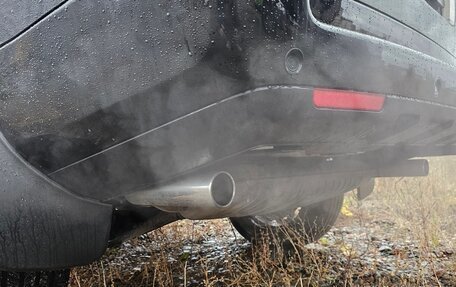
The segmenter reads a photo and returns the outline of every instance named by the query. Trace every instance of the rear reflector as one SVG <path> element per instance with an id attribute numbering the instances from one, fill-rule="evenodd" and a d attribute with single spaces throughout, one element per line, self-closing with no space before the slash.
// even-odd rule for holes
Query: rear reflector
<path id="1" fill-rule="evenodd" d="M 385 96 L 376 94 L 367 93 L 351 91 L 338 90 L 326 89 L 315 89 L 313 93 L 313 99 L 315 107 L 322 108 L 348 110 L 373 111 L 378 112 L 382 110 L 384 105 L 385 100 Z"/>

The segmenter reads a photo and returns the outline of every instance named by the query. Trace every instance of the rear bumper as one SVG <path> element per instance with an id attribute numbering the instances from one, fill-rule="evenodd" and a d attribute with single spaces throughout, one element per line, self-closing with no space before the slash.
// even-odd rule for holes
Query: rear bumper
<path id="1" fill-rule="evenodd" d="M 456 108 L 392 95 L 386 95 L 384 109 L 380 112 L 368 112 L 324 109 L 317 109 L 313 102 L 313 89 L 308 87 L 286 86 L 270 86 L 244 92 L 174 120 L 79 162 L 56 171 L 49 176 L 55 180 L 66 184 L 75 190 L 80 191 L 83 196 L 107 199 L 121 196 L 127 193 L 144 189 L 149 186 L 254 149 L 264 146 L 273 146 L 285 149 L 297 149 L 305 151 L 305 156 L 337 156 L 352 155 L 384 149 L 392 150 L 388 158 L 377 159 L 394 162 L 421 155 L 441 154 L 455 152 L 456 130 L 454 123 Z"/>
<path id="2" fill-rule="evenodd" d="M 84 197 L 105 200 L 133 192 L 260 146 L 269 145 L 303 146 L 308 154 L 330 155 L 366 152 L 384 148 L 393 148 L 405 157 L 426 154 L 417 145 L 441 151 L 454 144 L 454 108 L 456 104 L 456 70 L 454 64 L 441 61 L 424 53 L 377 38 L 332 26 L 319 22 L 304 5 L 298 24 L 266 17 L 247 1 L 220 1 L 216 10 L 203 6 L 193 10 L 198 30 L 194 38 L 177 28 L 187 26 L 178 21 L 188 8 L 184 2 L 173 8 L 169 1 L 162 0 L 153 2 L 143 1 L 131 6 L 129 1 L 118 1 L 113 8 L 104 1 L 94 2 L 70 1 L 50 17 L 1 50 L 6 60 L 0 71 L 4 79 L 0 86 L 5 105 L 1 107 L 1 124 L 11 144 L 31 163 L 67 189 Z M 370 92 L 389 95 L 382 113 L 370 113 L 316 110 L 312 103 L 312 87 L 332 88 Z M 297 48 L 303 52 L 301 71 L 292 74 L 286 66 L 288 51 Z M 160 53 L 166 50 L 152 40 L 176 48 L 176 53 Z M 283 33 L 272 34 L 266 29 L 281 24 Z M 40 48 L 55 44 L 55 39 L 59 39 L 58 49 L 50 49 L 47 54 Z M 144 11 L 156 11 L 150 15 L 134 18 Z M 172 21 L 166 21 L 166 9 L 170 9 Z M 112 35 L 128 35 L 124 42 Z M 109 19 L 118 19 L 117 24 L 107 24 Z M 129 11 L 118 18 L 118 10 Z M 148 29 L 158 23 L 161 29 Z M 215 11 L 225 11 L 223 15 L 215 15 Z M 185 44 L 191 37 L 194 45 Z M 60 59 L 60 64 L 54 64 L 53 59 Z M 15 85 L 19 76 L 22 85 Z M 235 7 L 238 14 L 230 13 Z"/>
<path id="3" fill-rule="evenodd" d="M 50 181 L 33 169 L 15 154 L 1 135 L 0 150 L 0 248 L 0 270 L 31 270 L 56 269 L 87 264 L 99 258 L 104 253 L 108 239 L 111 217 L 111 206 L 86 200 L 76 197 Z"/>
<path id="4" fill-rule="evenodd" d="M 153 89 L 144 94 L 132 97 L 126 105 L 121 102 L 102 112 L 115 115 L 119 121 L 134 114 L 143 125 L 127 124 L 127 131 L 117 129 L 111 138 L 124 139 L 113 145 L 101 147 L 98 152 L 51 173 L 53 179 L 85 196 L 100 199 L 115 198 L 170 179 L 261 146 L 300 146 L 307 154 L 327 156 L 362 153 L 383 149 L 391 149 L 391 160 L 423 155 L 454 153 L 456 102 L 456 70 L 454 66 L 415 50 L 377 38 L 321 23 L 310 13 L 306 13 L 307 32 L 293 37 L 286 35 L 275 41 L 257 36 L 252 40 L 237 43 L 243 49 L 246 62 L 234 64 L 226 72 L 224 64 L 233 56 L 233 51 L 218 47 L 211 51 L 211 56 L 180 76 L 171 79 L 158 89 Z M 325 110 L 315 109 L 312 100 L 313 86 L 372 92 L 387 95 L 384 111 L 378 113 L 371 113 Z M 290 75 L 286 68 L 286 56 L 289 50 L 296 48 L 303 52 L 302 71 Z M 164 100 L 176 104 L 170 109 L 154 109 L 153 119 L 146 115 Z M 96 130 L 113 130 L 107 126 L 99 125 Z M 187 84 L 199 76 L 198 81 Z M 238 74 L 230 72 L 238 68 Z"/>

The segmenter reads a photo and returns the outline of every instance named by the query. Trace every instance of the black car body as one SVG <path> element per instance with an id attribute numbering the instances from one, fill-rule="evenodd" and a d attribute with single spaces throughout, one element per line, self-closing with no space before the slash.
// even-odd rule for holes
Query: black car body
<path id="1" fill-rule="evenodd" d="M 46 0 L 31 2 L 5 0 L 0 8 L 3 23 L 0 29 L 0 125 L 1 129 L 0 252 L 0 270 L 31 270 L 64 268 L 89 263 L 102 255 L 107 246 L 182 218 L 207 218 L 247 216 L 276 211 L 285 206 L 313 204 L 353 189 L 378 176 L 425 175 L 427 167 L 425 161 L 409 160 L 415 157 L 456 154 L 456 53 L 455 2 L 435 0 L 266 0 L 106 1 Z M 130 195 L 150 195 L 162 187 L 220 172 L 240 183 L 239 193 L 249 203 L 231 210 L 208 210 L 197 200 L 187 205 L 145 204 L 129 199 Z M 299 196 L 292 190 L 304 187 Z"/>

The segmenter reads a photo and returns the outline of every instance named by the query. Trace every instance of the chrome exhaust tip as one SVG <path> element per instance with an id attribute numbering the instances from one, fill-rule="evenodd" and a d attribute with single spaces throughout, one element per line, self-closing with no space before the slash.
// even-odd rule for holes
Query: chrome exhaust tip
<path id="1" fill-rule="evenodd" d="M 225 172 L 220 172 L 213 177 L 209 188 L 210 190 L 211 196 L 214 202 L 218 207 L 223 208 L 230 206 L 234 199 L 235 195 L 235 183 L 233 177 L 229 173 Z"/>
<path id="2" fill-rule="evenodd" d="M 132 204 L 142 206 L 152 206 L 167 212 L 174 212 L 182 214 L 185 217 L 191 219 L 198 219 L 213 218 L 217 217 L 220 212 L 230 207 L 235 197 L 236 187 L 233 177 L 228 172 L 219 172 L 201 175 L 184 179 L 154 188 L 133 193 L 126 196 L 126 200 Z"/>

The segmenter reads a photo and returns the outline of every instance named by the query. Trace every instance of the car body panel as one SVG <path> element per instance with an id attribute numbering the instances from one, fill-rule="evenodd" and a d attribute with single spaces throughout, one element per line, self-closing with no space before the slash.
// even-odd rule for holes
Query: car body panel
<path id="1" fill-rule="evenodd" d="M 64 0 L 51 0 L 31 1 L 1 0 L 0 18 L 3 21 L 0 27 L 0 45 L 2 45 L 8 41 L 11 40 L 17 35 L 28 28 L 41 18 L 60 5 L 66 1 Z"/>
<path id="2" fill-rule="evenodd" d="M 425 31 L 418 30 L 399 21 L 401 18 L 397 19 L 385 16 L 386 10 L 376 10 L 384 7 L 378 5 L 373 7 L 364 5 L 358 1 L 346 0 L 342 0 L 341 4 L 340 19 L 334 20 L 331 24 L 347 29 L 374 36 L 421 52 L 447 63 L 452 63 L 454 66 L 455 60 L 454 54 L 450 51 L 454 45 L 446 47 L 430 38 L 426 36 Z M 425 6 L 424 7 L 432 19 L 435 19 L 442 16 L 435 15 L 435 11 Z M 452 25 L 450 29 L 455 29 Z"/>
<path id="3" fill-rule="evenodd" d="M 456 26 L 446 19 L 436 11 L 424 0 L 385 0 L 381 1 L 373 0 L 357 0 L 357 2 L 361 2 L 381 11 L 390 17 L 394 18 L 426 36 L 449 51 L 452 55 L 456 55 L 456 48 L 455 44 L 456 40 Z"/>

